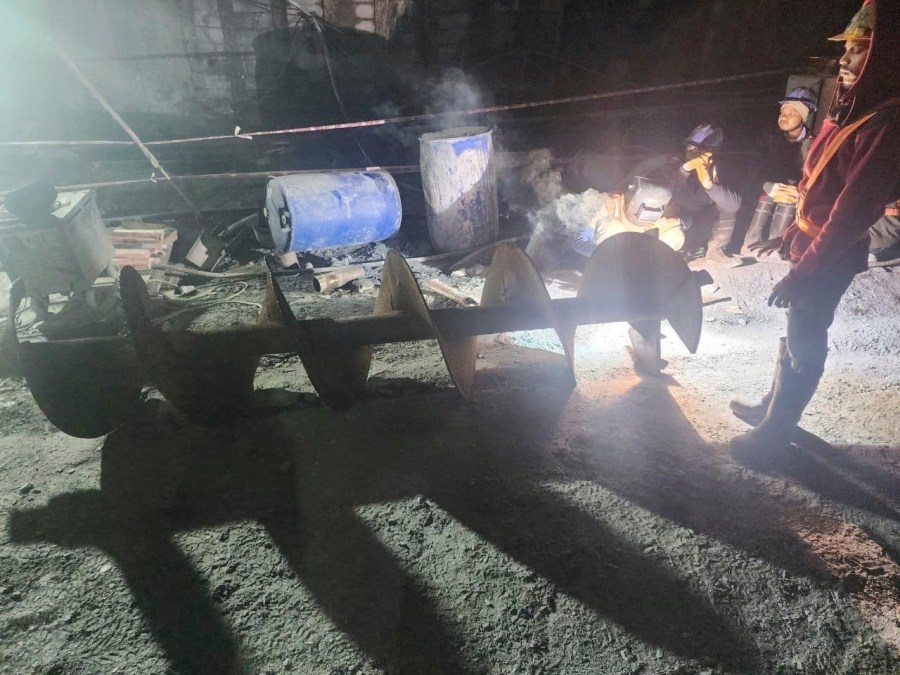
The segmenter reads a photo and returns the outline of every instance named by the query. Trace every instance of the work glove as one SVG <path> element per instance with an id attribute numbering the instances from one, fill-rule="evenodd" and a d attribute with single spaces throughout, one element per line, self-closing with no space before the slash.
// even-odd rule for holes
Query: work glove
<path id="1" fill-rule="evenodd" d="M 798 202 L 799 195 L 798 188 L 792 185 L 780 183 L 775 183 L 773 189 L 768 193 L 770 198 L 776 203 L 793 205 Z"/>
<path id="2" fill-rule="evenodd" d="M 690 173 L 692 171 L 696 172 L 699 181 L 704 188 L 708 190 L 713 186 L 714 182 L 712 176 L 713 169 L 712 166 L 712 153 L 706 152 L 686 162 L 682 165 L 682 169 L 686 172 Z"/>
<path id="3" fill-rule="evenodd" d="M 759 258 L 764 257 L 778 251 L 781 247 L 782 239 L 781 237 L 770 239 L 757 241 L 748 245 L 747 250 L 755 254 Z"/>
<path id="4" fill-rule="evenodd" d="M 587 228 L 581 230 L 576 234 L 572 249 L 581 255 L 589 257 L 597 246 L 595 242 L 596 230 L 592 228 Z"/>
<path id="5" fill-rule="evenodd" d="M 687 173 L 689 173 L 698 170 L 696 169 L 704 164 L 704 156 L 710 155 L 710 153 L 704 153 L 689 160 L 682 164 L 682 170 Z"/>
<path id="6" fill-rule="evenodd" d="M 768 305 L 783 308 L 787 308 L 795 304 L 800 296 L 802 291 L 802 284 L 793 276 L 789 273 L 778 282 L 773 289 L 768 299 Z"/>

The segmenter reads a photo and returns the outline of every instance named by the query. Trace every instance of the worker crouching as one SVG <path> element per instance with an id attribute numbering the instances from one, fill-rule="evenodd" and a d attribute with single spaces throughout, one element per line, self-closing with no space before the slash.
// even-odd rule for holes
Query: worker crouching
<path id="1" fill-rule="evenodd" d="M 684 234 L 681 221 L 677 218 L 664 216 L 665 210 L 672 198 L 672 187 L 640 176 L 633 179 L 624 194 L 601 194 L 602 206 L 590 223 L 577 233 L 571 248 L 587 258 L 599 244 L 614 235 L 623 232 L 641 232 L 657 238 L 675 251 L 680 250 L 684 243 Z"/>

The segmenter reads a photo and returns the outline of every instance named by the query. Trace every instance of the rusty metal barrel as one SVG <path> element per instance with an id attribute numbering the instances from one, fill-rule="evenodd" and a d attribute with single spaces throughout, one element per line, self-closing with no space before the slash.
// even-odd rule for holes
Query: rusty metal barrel
<path id="1" fill-rule="evenodd" d="M 426 205 L 426 217 L 431 243 L 438 252 L 447 252 L 477 247 L 497 239 L 499 231 L 497 187 L 492 132 L 485 127 L 467 127 L 426 134 L 420 138 L 420 161 Z"/>

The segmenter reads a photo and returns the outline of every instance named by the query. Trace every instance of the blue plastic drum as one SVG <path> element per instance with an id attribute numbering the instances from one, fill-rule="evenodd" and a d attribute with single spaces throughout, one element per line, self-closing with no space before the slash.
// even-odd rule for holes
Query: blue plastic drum
<path id="1" fill-rule="evenodd" d="M 283 252 L 302 252 L 382 241 L 396 234 L 401 224 L 402 210 L 398 188 L 392 176 L 384 170 L 308 173 L 270 178 L 267 183 L 266 196 L 266 214 L 271 234 L 277 248 Z"/>

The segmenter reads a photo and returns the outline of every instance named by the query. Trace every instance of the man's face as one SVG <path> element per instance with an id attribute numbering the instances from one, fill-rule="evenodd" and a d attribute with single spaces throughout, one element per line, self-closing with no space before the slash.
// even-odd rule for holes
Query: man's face
<path id="1" fill-rule="evenodd" d="M 843 88 L 848 89 L 857 82 L 865 64 L 870 45 L 870 40 L 866 39 L 862 40 L 849 40 L 845 42 L 845 46 L 844 53 L 839 62 L 840 68 L 840 81 Z"/>
<path id="2" fill-rule="evenodd" d="M 785 105 L 781 107 L 778 119 L 778 125 L 781 130 L 785 132 L 792 131 L 799 128 L 803 123 L 803 117 L 791 106 Z"/>

